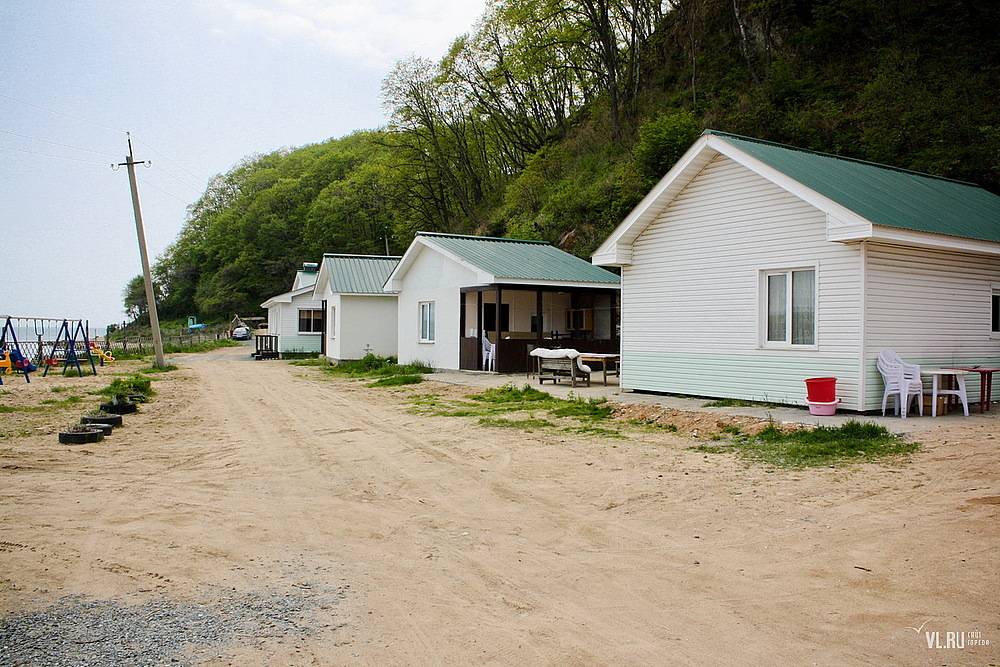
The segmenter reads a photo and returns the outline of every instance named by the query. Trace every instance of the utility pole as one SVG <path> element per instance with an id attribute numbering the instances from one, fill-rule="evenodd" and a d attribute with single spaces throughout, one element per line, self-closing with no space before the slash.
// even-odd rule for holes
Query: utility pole
<path id="1" fill-rule="evenodd" d="M 134 160 L 130 136 L 127 132 L 128 154 L 125 158 L 125 162 L 120 163 L 116 166 L 126 166 L 128 171 L 133 209 L 143 272 L 147 305 L 147 310 L 149 315 L 155 355 L 154 367 L 165 368 L 165 362 L 161 335 L 155 298 L 140 207 L 135 170 L 135 164 L 144 164 L 148 166 L 149 162 L 138 162 Z"/>

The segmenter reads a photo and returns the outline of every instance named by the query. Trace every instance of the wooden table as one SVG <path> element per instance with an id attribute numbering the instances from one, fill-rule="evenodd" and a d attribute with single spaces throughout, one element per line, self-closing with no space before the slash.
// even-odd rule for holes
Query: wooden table
<path id="1" fill-rule="evenodd" d="M 981 382 L 980 401 L 980 412 L 983 413 L 990 411 L 991 407 L 992 385 L 992 374 L 995 372 L 1000 372 L 1000 367 L 976 366 L 970 366 L 960 367 L 956 366 L 955 369 L 972 373 L 979 373 Z"/>
<path id="2" fill-rule="evenodd" d="M 931 413 L 932 417 L 936 417 L 938 403 L 936 399 L 940 396 L 946 397 L 945 412 L 949 411 L 951 404 L 956 397 L 960 400 L 965 417 L 969 416 L 968 404 L 964 374 L 964 370 L 957 368 L 940 368 L 936 369 L 921 369 L 921 375 L 930 375 L 932 379 L 932 396 Z"/>
<path id="3" fill-rule="evenodd" d="M 620 354 L 588 353 L 580 353 L 578 359 L 585 363 L 590 362 L 600 362 L 602 366 L 604 386 L 607 386 L 608 375 L 620 376 Z M 609 371 L 609 363 L 614 367 Z"/>

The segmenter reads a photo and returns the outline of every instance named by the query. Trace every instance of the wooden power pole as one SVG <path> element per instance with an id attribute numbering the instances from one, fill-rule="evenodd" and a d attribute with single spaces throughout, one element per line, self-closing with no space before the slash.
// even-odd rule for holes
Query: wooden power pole
<path id="1" fill-rule="evenodd" d="M 154 366 L 160 368 L 165 367 L 165 362 L 161 335 L 149 261 L 140 207 L 135 170 L 135 164 L 148 164 L 143 162 L 138 162 L 134 160 L 130 136 L 126 132 L 128 141 L 128 154 L 123 163 L 118 163 L 118 166 L 126 166 L 129 177 L 132 202 L 144 279 L 146 297 L 155 354 Z"/>

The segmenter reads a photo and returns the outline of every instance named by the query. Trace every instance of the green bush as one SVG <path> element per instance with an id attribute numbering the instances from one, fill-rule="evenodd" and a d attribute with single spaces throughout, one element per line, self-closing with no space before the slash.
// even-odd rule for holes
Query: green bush
<path id="1" fill-rule="evenodd" d="M 142 375 L 137 374 L 129 376 L 116 378 L 106 387 L 98 392 L 102 395 L 110 397 L 132 395 L 141 395 L 147 398 L 151 396 L 155 393 L 152 387 L 151 379 Z"/>
<path id="2" fill-rule="evenodd" d="M 633 150 L 633 157 L 640 172 L 650 181 L 657 181 L 670 169 L 697 138 L 701 129 L 698 121 L 692 113 L 682 110 L 665 112 L 660 114 L 640 127 L 638 140 Z"/>

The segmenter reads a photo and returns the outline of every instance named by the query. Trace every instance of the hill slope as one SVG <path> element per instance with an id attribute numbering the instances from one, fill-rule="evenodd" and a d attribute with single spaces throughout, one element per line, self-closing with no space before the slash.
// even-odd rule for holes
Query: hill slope
<path id="1" fill-rule="evenodd" d="M 1000 192 L 1000 125 L 993 97 L 1000 86 L 1000 25 L 995 3 L 954 0 L 899 4 L 864 0 L 683 0 L 666 9 L 659 2 L 638 0 L 505 0 L 491 4 L 474 33 L 460 37 L 438 64 L 416 59 L 400 62 L 384 83 L 384 98 L 394 111 L 390 126 L 296 149 L 252 157 L 215 179 L 192 209 L 181 235 L 155 266 L 165 316 L 219 316 L 254 312 L 266 297 L 286 289 L 298 264 L 329 252 L 401 252 L 418 229 L 544 238 L 585 257 L 706 126 L 975 182 Z"/>

